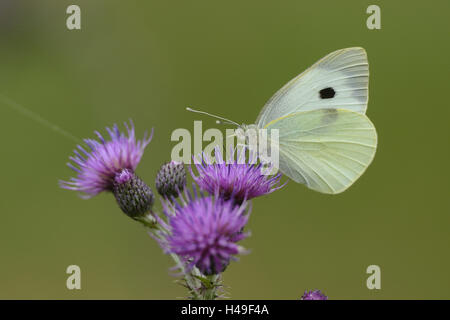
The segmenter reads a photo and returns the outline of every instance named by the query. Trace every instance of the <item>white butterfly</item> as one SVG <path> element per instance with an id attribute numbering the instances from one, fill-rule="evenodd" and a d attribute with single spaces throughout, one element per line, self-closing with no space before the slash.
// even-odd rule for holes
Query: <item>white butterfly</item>
<path id="1" fill-rule="evenodd" d="M 365 114 L 367 107 L 369 74 L 367 56 L 364 49 L 356 47 L 339 50 L 331 53 L 320 60 L 308 69 L 290 81 L 270 98 L 260 113 L 254 125 L 241 125 L 244 130 L 251 128 L 272 130 L 279 129 L 279 170 L 293 180 L 319 192 L 331 194 L 336 194 L 345 190 L 359 178 L 373 160 L 377 145 L 377 134 L 374 126 Z M 229 122 L 236 123 L 220 117 L 216 117 Z"/>

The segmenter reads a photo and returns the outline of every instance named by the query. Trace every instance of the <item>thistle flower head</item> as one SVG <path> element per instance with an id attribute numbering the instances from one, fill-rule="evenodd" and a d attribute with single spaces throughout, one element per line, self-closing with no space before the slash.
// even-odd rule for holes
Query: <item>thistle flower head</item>
<path id="1" fill-rule="evenodd" d="M 99 140 L 85 139 L 84 141 L 89 148 L 89 151 L 79 145 L 74 151 L 74 155 L 69 158 L 72 162 L 67 165 L 77 173 L 76 178 L 71 178 L 70 181 L 60 181 L 60 186 L 66 189 L 79 191 L 87 197 L 93 196 L 103 191 L 113 191 L 114 181 L 117 174 L 121 174 L 122 170 L 126 169 L 133 173 L 140 161 L 146 147 L 151 140 L 152 134 L 147 139 L 145 135 L 143 140 L 136 140 L 133 123 L 130 120 L 130 125 L 125 123 L 128 135 L 119 131 L 118 125 L 114 125 L 112 129 L 106 128 L 110 136 L 110 140 L 106 141 L 99 132 L 95 132 Z"/>
<path id="2" fill-rule="evenodd" d="M 150 188 L 138 177 L 129 169 L 123 169 L 121 172 L 116 174 L 113 183 L 113 192 L 119 206 L 125 214 L 133 218 L 143 215 L 151 210 L 154 200 L 154 195 Z"/>
<path id="3" fill-rule="evenodd" d="M 231 199 L 236 203 L 240 204 L 245 200 L 249 200 L 253 198 L 271 193 L 276 190 L 281 188 L 285 185 L 280 185 L 281 173 L 271 176 L 264 174 L 264 169 L 262 164 L 250 164 L 251 161 L 244 159 L 245 155 L 245 150 L 238 153 L 236 160 L 233 151 L 227 161 L 224 161 L 220 150 L 216 148 L 215 153 L 216 163 L 214 163 L 204 155 L 202 163 L 195 163 L 198 173 L 197 177 L 193 172 L 192 167 L 190 170 L 193 180 L 198 184 L 199 188 L 212 194 L 218 195 L 226 200 Z"/>
<path id="4" fill-rule="evenodd" d="M 308 293 L 307 289 L 301 298 L 301 300 L 328 300 L 328 297 L 323 293 L 319 290 L 310 290 Z"/>
<path id="5" fill-rule="evenodd" d="M 231 260 L 236 260 L 236 255 L 245 251 L 236 243 L 247 237 L 247 233 L 242 232 L 249 218 L 245 204 L 236 207 L 232 202 L 210 196 L 204 197 L 192 196 L 186 193 L 188 201 L 183 204 L 177 203 L 164 202 L 165 212 L 168 218 L 168 228 L 171 234 L 166 239 L 166 251 L 177 254 L 187 262 L 189 267 L 197 266 L 202 273 L 209 275 L 220 273 L 224 270 Z"/>
<path id="6" fill-rule="evenodd" d="M 156 177 L 155 182 L 156 188 L 159 194 L 165 197 L 177 197 L 180 192 L 184 189 L 186 182 L 186 173 L 185 168 L 183 163 L 174 161 L 172 161 L 163 165 L 162 165 Z"/>

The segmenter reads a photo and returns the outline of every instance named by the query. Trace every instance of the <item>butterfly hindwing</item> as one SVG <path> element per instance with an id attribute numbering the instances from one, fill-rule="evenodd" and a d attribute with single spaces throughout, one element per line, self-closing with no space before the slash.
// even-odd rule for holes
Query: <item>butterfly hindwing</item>
<path id="1" fill-rule="evenodd" d="M 335 194 L 344 191 L 358 179 L 370 164 L 375 154 L 377 143 L 377 136 L 374 126 L 364 114 L 342 109 L 321 109 L 291 114 L 273 121 L 266 126 L 268 130 L 279 129 L 279 153 L 280 157 L 279 170 L 298 183 L 302 183 L 314 190 L 324 193 Z"/>

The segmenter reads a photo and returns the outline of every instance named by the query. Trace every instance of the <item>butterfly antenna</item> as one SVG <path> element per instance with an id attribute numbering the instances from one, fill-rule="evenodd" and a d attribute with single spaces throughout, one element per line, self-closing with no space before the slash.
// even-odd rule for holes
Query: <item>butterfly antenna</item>
<path id="1" fill-rule="evenodd" d="M 220 120 L 216 120 L 216 123 L 220 124 L 221 123 L 227 123 L 232 124 L 237 126 L 241 126 L 238 123 L 228 119 L 215 115 L 202 111 L 196 110 L 189 107 L 186 107 L 186 110 L 191 112 L 198 113 L 210 116 L 217 119 L 221 119 Z"/>

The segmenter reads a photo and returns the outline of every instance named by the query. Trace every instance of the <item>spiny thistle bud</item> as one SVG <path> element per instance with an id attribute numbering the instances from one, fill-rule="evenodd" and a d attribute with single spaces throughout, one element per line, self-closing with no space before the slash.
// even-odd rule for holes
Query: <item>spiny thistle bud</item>
<path id="1" fill-rule="evenodd" d="M 158 193 L 162 196 L 167 198 L 171 196 L 177 197 L 184 188 L 186 183 L 186 173 L 185 168 L 183 163 L 174 161 L 172 161 L 161 166 L 156 178 L 155 183 Z"/>
<path id="2" fill-rule="evenodd" d="M 120 208 L 121 208 L 124 213 L 133 218 L 143 215 L 151 209 L 154 201 L 154 196 L 149 186 L 148 186 L 138 177 L 134 173 L 134 172 L 128 169 L 123 169 L 121 172 L 116 174 L 113 184 L 113 192 Z"/>

